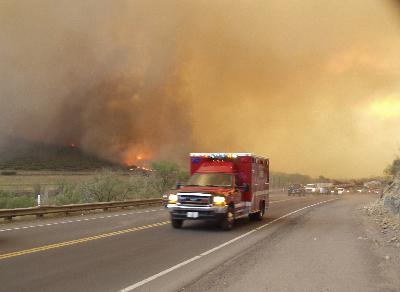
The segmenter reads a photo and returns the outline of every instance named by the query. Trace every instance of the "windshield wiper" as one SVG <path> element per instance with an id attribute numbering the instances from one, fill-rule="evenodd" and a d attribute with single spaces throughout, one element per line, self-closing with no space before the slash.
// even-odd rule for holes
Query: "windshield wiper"
<path id="1" fill-rule="evenodd" d="M 183 185 L 186 186 L 201 186 L 197 184 L 186 184 L 188 185 Z"/>

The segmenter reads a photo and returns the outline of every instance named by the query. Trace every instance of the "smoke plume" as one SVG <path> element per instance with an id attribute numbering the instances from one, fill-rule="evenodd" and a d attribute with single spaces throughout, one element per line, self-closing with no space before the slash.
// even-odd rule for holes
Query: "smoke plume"
<path id="1" fill-rule="evenodd" d="M 84 150 L 109 160 L 133 163 L 150 159 L 165 159 L 184 160 L 189 151 L 245 151 L 270 156 L 274 170 L 340 177 L 350 177 L 380 174 L 393 157 L 399 145 L 400 90 L 400 19 L 398 3 L 394 1 L 368 0 L 355 0 L 350 3 L 317 0 L 271 1 L 116 1 L 107 0 L 70 1 L 29 0 L 23 1 L 1 1 L 0 6 L 0 143 L 11 135 L 34 141 L 59 144 L 75 143 Z"/>

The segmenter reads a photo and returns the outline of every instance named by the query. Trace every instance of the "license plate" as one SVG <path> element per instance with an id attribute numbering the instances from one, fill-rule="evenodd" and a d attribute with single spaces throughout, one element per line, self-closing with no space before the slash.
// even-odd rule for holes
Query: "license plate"
<path id="1" fill-rule="evenodd" d="M 190 218 L 198 218 L 199 217 L 199 213 L 197 212 L 187 212 L 187 217 Z"/>

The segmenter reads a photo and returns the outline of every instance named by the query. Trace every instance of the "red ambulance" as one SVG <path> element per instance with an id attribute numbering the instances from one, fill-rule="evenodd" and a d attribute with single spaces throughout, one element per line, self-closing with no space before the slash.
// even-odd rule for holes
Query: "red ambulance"
<path id="1" fill-rule="evenodd" d="M 169 195 L 167 208 L 169 209 L 171 216 L 171 220 L 173 228 L 181 228 L 185 220 L 213 220 L 219 223 L 223 230 L 229 230 L 233 228 L 235 219 L 248 216 L 251 220 L 261 220 L 265 212 L 269 206 L 269 159 L 248 153 L 190 153 L 190 163 L 191 177 L 185 185 L 180 187 L 176 193 Z"/>

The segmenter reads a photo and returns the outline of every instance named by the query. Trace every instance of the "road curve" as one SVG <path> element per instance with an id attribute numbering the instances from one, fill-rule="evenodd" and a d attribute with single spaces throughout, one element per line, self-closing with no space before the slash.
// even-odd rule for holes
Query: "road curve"
<path id="1" fill-rule="evenodd" d="M 182 230 L 173 230 L 168 222 L 169 218 L 167 211 L 160 207 L 95 214 L 62 218 L 47 219 L 28 223 L 24 222 L 0 225 L 0 291 L 116 291 L 126 288 L 137 291 L 168 290 L 174 291 L 191 283 L 206 273 L 228 260 L 244 252 L 285 223 L 284 216 L 303 214 L 314 208 L 318 208 L 318 203 L 337 198 L 333 196 L 288 197 L 282 194 L 274 196 L 267 216 L 260 222 L 251 222 L 246 219 L 239 220 L 232 232 L 223 232 L 207 222 L 186 222 Z M 184 266 L 179 266 L 169 273 L 164 272 L 193 258 L 197 259 Z"/>

